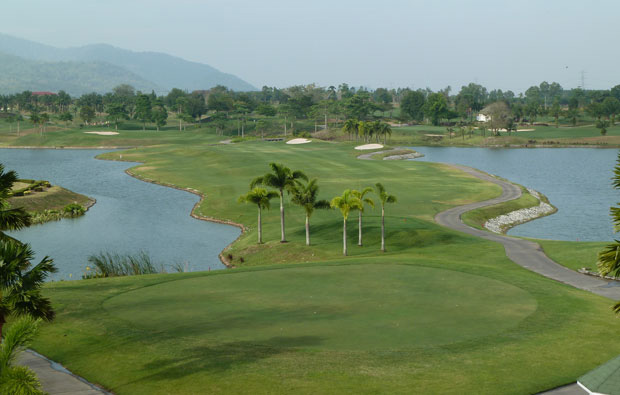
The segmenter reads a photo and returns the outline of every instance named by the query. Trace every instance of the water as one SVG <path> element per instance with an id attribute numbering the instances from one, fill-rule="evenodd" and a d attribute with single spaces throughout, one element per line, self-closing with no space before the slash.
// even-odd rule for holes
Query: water
<path id="1" fill-rule="evenodd" d="M 620 193 L 611 186 L 614 165 L 618 156 L 618 149 L 574 148 L 502 149 L 441 147 L 411 147 L 426 156 L 417 160 L 467 165 L 501 177 L 541 192 L 547 196 L 552 204 L 558 208 L 558 213 L 511 228 L 507 234 L 544 239 L 594 241 L 609 241 L 614 237 L 613 226 L 609 213 L 610 207 L 620 202 Z"/>
<path id="2" fill-rule="evenodd" d="M 37 255 L 38 260 L 47 255 L 53 258 L 59 271 L 53 276 L 54 280 L 79 279 L 86 268 L 88 256 L 104 251 L 134 254 L 142 250 L 148 253 L 157 264 L 171 265 L 186 262 L 192 271 L 224 268 L 217 255 L 240 234 L 240 230 L 236 227 L 197 220 L 189 216 L 191 209 L 199 199 L 196 195 L 186 192 L 141 181 L 127 175 L 124 170 L 135 165 L 130 163 L 95 160 L 94 156 L 106 151 L 92 150 L 46 150 L 0 149 L 0 161 L 7 170 L 16 170 L 21 178 L 45 179 L 55 184 L 96 199 L 97 203 L 82 217 L 37 225 L 9 234 L 23 242 L 30 243 Z"/>

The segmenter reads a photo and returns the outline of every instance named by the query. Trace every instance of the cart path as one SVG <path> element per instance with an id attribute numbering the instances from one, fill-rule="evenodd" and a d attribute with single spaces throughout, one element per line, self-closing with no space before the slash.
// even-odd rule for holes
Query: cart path
<path id="1" fill-rule="evenodd" d="M 602 279 L 578 273 L 558 264 L 545 255 L 540 245 L 532 241 L 488 232 L 470 227 L 464 224 L 461 219 L 462 214 L 471 210 L 504 202 L 516 199 L 522 195 L 519 187 L 510 183 L 497 179 L 467 166 L 448 164 L 454 168 L 460 170 L 480 179 L 499 185 L 503 191 L 500 197 L 480 202 L 455 207 L 435 215 L 435 221 L 441 225 L 462 232 L 500 243 L 504 245 L 506 253 L 509 259 L 521 266 L 544 276 L 580 289 L 588 291 L 613 300 L 620 300 L 620 282 Z"/>

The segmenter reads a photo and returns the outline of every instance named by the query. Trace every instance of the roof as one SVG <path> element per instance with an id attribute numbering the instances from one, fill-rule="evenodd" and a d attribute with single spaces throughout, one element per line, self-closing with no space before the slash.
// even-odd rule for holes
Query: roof
<path id="1" fill-rule="evenodd" d="M 588 391 L 591 394 L 620 395 L 620 355 L 615 358 L 587 373 L 578 379 L 578 384 Z"/>
<path id="2" fill-rule="evenodd" d="M 32 95 L 35 96 L 43 96 L 52 95 L 56 95 L 56 93 L 45 91 L 40 91 L 38 92 L 32 92 Z"/>

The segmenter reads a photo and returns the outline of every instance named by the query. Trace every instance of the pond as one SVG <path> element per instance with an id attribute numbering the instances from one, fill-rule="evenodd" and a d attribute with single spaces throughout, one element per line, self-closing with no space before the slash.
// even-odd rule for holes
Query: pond
<path id="1" fill-rule="evenodd" d="M 199 201 L 199 197 L 190 193 L 141 181 L 127 175 L 124 170 L 136 165 L 132 163 L 97 160 L 95 156 L 106 151 L 94 150 L 0 149 L 0 161 L 7 170 L 16 170 L 21 178 L 45 179 L 55 184 L 96 199 L 97 203 L 83 217 L 58 221 L 35 226 L 9 234 L 23 242 L 30 243 L 37 255 L 37 261 L 46 255 L 53 258 L 59 270 L 51 279 L 56 280 L 80 279 L 88 264 L 87 260 L 90 255 L 106 252 L 125 254 L 136 254 L 142 251 L 148 253 L 156 264 L 167 266 L 167 271 L 173 271 L 171 265 L 180 264 L 192 271 L 224 269 L 217 255 L 241 233 L 237 227 L 193 219 L 190 215 L 193 206 Z"/>
<path id="2" fill-rule="evenodd" d="M 608 241 L 614 239 L 613 226 L 609 213 L 609 208 L 620 201 L 620 194 L 610 186 L 615 164 L 618 154 L 618 149 L 582 148 L 527 148 L 505 149 L 445 147 L 411 147 L 426 156 L 415 160 L 460 164 L 469 166 L 507 179 L 545 194 L 553 205 L 559 209 L 557 213 L 512 228 L 507 234 L 511 235 L 547 239 L 578 241 Z"/>

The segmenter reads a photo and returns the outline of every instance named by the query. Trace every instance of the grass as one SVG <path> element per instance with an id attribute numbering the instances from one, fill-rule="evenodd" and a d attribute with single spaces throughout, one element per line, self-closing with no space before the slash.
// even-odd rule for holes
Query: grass
<path id="1" fill-rule="evenodd" d="M 587 268 L 596 272 L 597 268 L 596 262 L 598 253 L 611 243 L 607 242 L 572 242 L 549 240 L 536 240 L 542 247 L 545 253 L 553 260 L 571 269 L 576 271 L 582 268 Z"/>
<path id="2" fill-rule="evenodd" d="M 89 197 L 70 191 L 59 186 L 53 186 L 39 192 L 33 192 L 29 195 L 14 197 L 8 199 L 9 204 L 14 207 L 23 207 L 27 212 L 40 213 L 46 210 L 61 210 L 69 204 L 76 203 L 85 206 L 89 205 L 92 201 Z"/>
<path id="3" fill-rule="evenodd" d="M 411 387 L 422 393 L 533 393 L 568 382 L 620 352 L 620 344 L 602 340 L 615 338 L 620 323 L 612 317 L 606 300 L 532 274 L 508 261 L 499 245 L 452 233 L 452 244 L 437 243 L 421 250 L 419 256 L 405 255 L 387 260 L 360 258 L 303 265 L 286 265 L 213 272 L 145 276 L 49 284 L 46 290 L 59 312 L 55 323 L 46 327 L 34 345 L 36 350 L 119 394 L 192 393 L 411 393 Z"/>
<path id="4" fill-rule="evenodd" d="M 256 141 L 230 145 L 169 145 L 123 151 L 123 159 L 144 162 L 131 170 L 139 176 L 199 190 L 206 196 L 196 213 L 246 224 L 250 229 L 228 250 L 237 269 L 219 272 L 152 275 L 47 284 L 46 290 L 59 314 L 53 324 L 45 326 L 34 347 L 71 370 L 120 394 L 163 393 L 278 393 L 371 392 L 410 393 L 412 388 L 427 393 L 533 393 L 569 382 L 620 352 L 620 345 L 608 340 L 616 337 L 620 322 L 613 317 L 608 300 L 541 277 L 508 261 L 501 245 L 441 228 L 432 221 L 435 214 L 453 206 L 500 196 L 500 188 L 439 164 L 405 161 L 359 161 L 353 143 L 313 143 L 300 146 Z M 236 198 L 247 191 L 249 180 L 268 171 L 268 163 L 275 160 L 319 178 L 322 198 L 328 199 L 348 188 L 361 188 L 381 181 L 400 201 L 387 207 L 387 254 L 379 251 L 380 211 L 367 210 L 364 217 L 364 247 L 356 246 L 357 226 L 353 217 L 349 226 L 349 258 L 341 257 L 341 218 L 338 212 L 320 209 L 311 217 L 312 247 L 305 247 L 303 210 L 286 203 L 288 244 L 280 244 L 278 209 L 264 212 L 264 245 L 256 245 L 256 214 L 254 206 L 236 204 Z M 118 152 L 101 157 L 117 158 Z"/>
<path id="5" fill-rule="evenodd" d="M 495 218 L 501 215 L 515 211 L 520 209 L 534 207 L 539 205 L 539 200 L 533 196 L 524 188 L 522 188 L 522 195 L 517 199 L 482 208 L 477 209 L 464 213 L 461 217 L 463 221 L 470 226 L 480 229 L 484 229 L 484 223 L 490 219 Z"/>
<path id="6" fill-rule="evenodd" d="M 372 158 L 376 160 L 382 160 L 385 158 L 390 156 L 403 155 L 415 153 L 416 151 L 409 149 L 395 149 L 387 152 L 380 153 L 375 155 L 372 155 Z"/>

